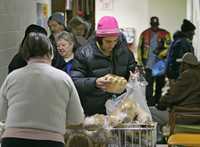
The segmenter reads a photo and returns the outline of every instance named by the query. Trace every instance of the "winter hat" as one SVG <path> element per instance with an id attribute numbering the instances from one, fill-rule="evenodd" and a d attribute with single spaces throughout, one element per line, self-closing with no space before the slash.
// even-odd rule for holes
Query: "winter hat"
<path id="1" fill-rule="evenodd" d="M 159 24 L 159 18 L 156 16 L 152 16 L 150 19 L 150 23 L 152 26 L 156 26 L 154 25 L 158 26 Z"/>
<path id="2" fill-rule="evenodd" d="M 82 23 L 85 27 L 87 31 L 89 24 L 85 21 L 79 16 L 75 16 L 73 17 L 72 18 L 69 22 L 69 25 L 68 25 L 70 29 L 75 28 L 75 27 L 81 25 Z"/>
<path id="3" fill-rule="evenodd" d="M 184 19 L 182 24 L 181 27 L 181 31 L 183 32 L 194 31 L 196 28 L 193 23 L 192 24 L 189 20 L 185 19 Z"/>
<path id="4" fill-rule="evenodd" d="M 64 14 L 61 12 L 56 12 L 51 16 L 49 17 L 48 22 L 52 20 L 55 21 L 60 24 L 64 26 L 65 26 L 65 21 Z"/>
<path id="5" fill-rule="evenodd" d="M 99 21 L 97 26 L 96 35 L 98 37 L 105 37 L 114 36 L 118 36 L 120 32 L 119 28 L 118 23 L 115 17 L 111 16 L 103 16 Z"/>
<path id="6" fill-rule="evenodd" d="M 34 32 L 38 32 L 43 34 L 47 36 L 47 31 L 42 27 L 38 25 L 32 24 L 28 26 L 25 31 L 25 35 L 26 37 L 29 33 Z"/>
<path id="7" fill-rule="evenodd" d="M 197 57 L 192 54 L 193 53 L 188 52 L 184 54 L 183 57 L 176 60 L 177 62 L 181 62 L 186 63 L 192 65 L 198 65 L 199 63 Z"/>
<path id="8" fill-rule="evenodd" d="M 26 38 L 31 32 L 40 33 L 41 33 L 47 36 L 47 31 L 42 27 L 38 25 L 32 24 L 30 25 L 26 28 L 24 37 L 21 43 L 20 47 L 22 47 L 23 44 Z"/>

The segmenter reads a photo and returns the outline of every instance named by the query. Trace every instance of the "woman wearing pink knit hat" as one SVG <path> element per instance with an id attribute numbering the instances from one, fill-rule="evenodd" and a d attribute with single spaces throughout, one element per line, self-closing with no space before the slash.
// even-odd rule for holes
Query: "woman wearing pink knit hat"
<path id="1" fill-rule="evenodd" d="M 116 93 L 109 93 L 106 89 L 106 85 L 110 82 L 105 79 L 105 75 L 109 74 L 113 74 L 124 77 L 124 78 L 129 79 L 129 70 L 134 70 L 135 64 L 135 60 L 133 54 L 128 50 L 126 41 L 124 37 L 120 32 L 118 23 L 115 17 L 111 16 L 104 16 L 98 21 L 95 37 L 89 41 L 86 45 L 76 50 L 73 66 L 71 72 L 71 76 L 79 93 L 81 100 L 83 108 L 84 108 L 85 114 L 89 116 L 97 113 L 100 114 L 105 114 L 106 112 L 105 107 L 105 103 L 109 98 L 116 97 Z"/>

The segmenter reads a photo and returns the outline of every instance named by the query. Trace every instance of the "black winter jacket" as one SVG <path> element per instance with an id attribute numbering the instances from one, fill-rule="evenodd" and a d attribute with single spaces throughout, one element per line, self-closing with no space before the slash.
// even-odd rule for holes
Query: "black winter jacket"
<path id="1" fill-rule="evenodd" d="M 96 40 L 94 39 L 88 42 L 86 46 L 80 48 L 75 52 L 75 56 L 71 74 L 71 76 L 79 93 L 84 110 L 86 115 L 92 115 L 97 113 L 101 114 L 105 114 L 106 113 L 105 106 L 104 106 L 107 99 L 111 98 L 112 94 L 110 93 L 105 92 L 100 89 L 99 90 L 96 86 L 96 79 L 105 75 L 109 73 L 112 73 L 117 75 L 122 76 L 128 79 L 129 75 L 129 71 L 134 69 L 135 65 L 135 60 L 133 54 L 128 50 L 126 41 L 122 39 L 121 35 L 118 43 L 113 50 L 112 56 L 110 57 L 105 56 L 99 49 L 96 44 Z"/>
<path id="2" fill-rule="evenodd" d="M 194 53 L 194 49 L 192 43 L 192 41 L 187 38 L 182 32 L 179 31 L 174 34 L 174 40 L 171 45 L 170 48 L 168 55 L 167 71 L 166 72 L 168 78 L 171 79 L 177 79 L 179 77 L 180 63 L 176 62 L 176 59 L 181 58 L 187 52 L 189 52 Z"/>

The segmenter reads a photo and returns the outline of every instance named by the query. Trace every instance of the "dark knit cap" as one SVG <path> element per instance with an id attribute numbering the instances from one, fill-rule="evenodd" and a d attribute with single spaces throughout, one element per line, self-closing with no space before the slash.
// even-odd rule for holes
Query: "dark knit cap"
<path id="1" fill-rule="evenodd" d="M 193 23 L 186 19 L 184 19 L 182 24 L 181 27 L 181 31 L 183 32 L 194 31 L 196 28 Z"/>
<path id="2" fill-rule="evenodd" d="M 150 19 L 150 24 L 153 25 L 159 25 L 159 18 L 156 16 L 152 16 Z"/>
<path id="3" fill-rule="evenodd" d="M 52 20 L 53 20 L 62 25 L 65 26 L 65 20 L 64 13 L 60 12 L 57 12 L 53 13 L 53 15 L 49 17 L 48 22 Z"/>
<path id="4" fill-rule="evenodd" d="M 28 34 L 32 32 L 37 32 L 35 33 L 39 32 L 37 33 L 43 33 L 41 34 L 47 35 L 47 31 L 42 27 L 38 25 L 32 24 L 28 26 L 25 31 L 25 36 L 29 35 Z"/>
<path id="5" fill-rule="evenodd" d="M 47 31 L 42 27 L 38 25 L 32 24 L 28 26 L 25 31 L 25 34 L 20 46 L 22 47 L 23 44 L 26 38 L 31 32 L 40 33 L 41 33 L 47 36 Z"/>

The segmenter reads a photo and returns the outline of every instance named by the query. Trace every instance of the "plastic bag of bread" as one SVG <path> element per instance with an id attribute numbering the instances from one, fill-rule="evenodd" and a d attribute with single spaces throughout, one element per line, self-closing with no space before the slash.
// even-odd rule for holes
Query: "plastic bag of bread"
<path id="1" fill-rule="evenodd" d="M 106 116 L 102 114 L 95 114 L 95 115 L 88 117 L 85 118 L 84 123 L 83 122 L 84 128 L 85 128 L 89 130 L 95 130 L 106 126 L 107 124 L 107 116 Z"/>
<path id="2" fill-rule="evenodd" d="M 144 124 L 148 123 L 147 124 L 151 122 L 152 122 L 152 118 L 150 114 L 145 111 L 142 107 L 141 108 L 139 104 L 137 107 L 136 116 L 137 114 L 136 121 L 138 121 L 140 123 Z"/>
<path id="3" fill-rule="evenodd" d="M 99 144 L 99 143 L 101 144 L 105 143 L 109 143 L 112 138 L 112 134 L 110 130 L 109 132 L 109 129 L 99 128 L 101 129 L 98 129 L 94 131 L 85 131 L 86 134 L 91 138 L 94 143 Z"/>
<path id="4" fill-rule="evenodd" d="M 148 116 L 152 121 L 152 118 L 151 113 L 147 104 L 145 93 L 145 91 L 147 83 L 143 75 L 143 74 L 136 70 L 136 72 L 132 73 L 131 71 L 128 83 L 126 89 L 127 92 L 126 93 L 128 97 L 134 101 L 140 106 L 137 107 L 141 108 L 141 110 L 139 108 L 139 112 L 142 110 L 143 110 L 144 113 L 145 111 L 145 115 L 149 115 Z M 142 113 L 138 113 L 140 114 Z"/>
<path id="5" fill-rule="evenodd" d="M 127 113 L 122 112 L 118 111 L 117 111 L 109 115 L 108 116 L 108 120 L 109 126 L 114 127 L 118 126 L 123 123 L 124 119 L 127 117 Z"/>
<path id="6" fill-rule="evenodd" d="M 72 130 L 67 130 L 67 132 L 65 134 L 65 147 L 80 147 L 78 146 L 85 147 L 93 147 L 93 142 L 89 135 L 87 135 L 87 133 L 83 130 L 76 130 L 70 129 Z"/>
<path id="7" fill-rule="evenodd" d="M 137 106 L 135 102 L 131 100 L 127 97 L 125 97 L 122 102 L 116 110 L 117 111 L 113 112 L 114 114 L 118 111 L 122 112 L 127 114 L 127 116 L 125 117 L 123 122 L 132 122 L 136 116 Z"/>
<path id="8" fill-rule="evenodd" d="M 109 124 L 113 127 L 115 127 L 123 123 L 131 122 L 134 121 L 134 120 L 136 116 L 137 107 L 136 103 L 133 102 L 133 101 L 126 97 L 124 97 L 114 111 L 109 114 L 108 119 Z"/>
<path id="9" fill-rule="evenodd" d="M 109 82 L 111 83 L 107 84 L 106 89 L 107 92 L 120 94 L 121 93 L 125 90 L 127 82 L 127 80 L 123 77 L 112 74 L 108 74 L 104 76 L 105 80 L 111 81 Z"/>

